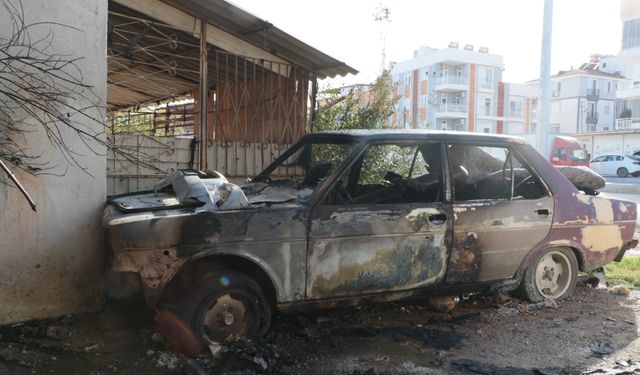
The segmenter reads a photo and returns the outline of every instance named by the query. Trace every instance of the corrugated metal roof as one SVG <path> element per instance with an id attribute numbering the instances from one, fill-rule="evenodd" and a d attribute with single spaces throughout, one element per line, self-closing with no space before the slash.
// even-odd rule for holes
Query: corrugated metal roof
<path id="1" fill-rule="evenodd" d="M 177 4 L 196 15 L 207 18 L 211 23 L 227 30 L 249 42 L 274 54 L 290 62 L 315 72 L 321 78 L 340 76 L 348 74 L 358 74 L 357 70 L 288 34 L 270 23 L 228 2 L 220 0 L 165 0 L 165 2 Z"/>

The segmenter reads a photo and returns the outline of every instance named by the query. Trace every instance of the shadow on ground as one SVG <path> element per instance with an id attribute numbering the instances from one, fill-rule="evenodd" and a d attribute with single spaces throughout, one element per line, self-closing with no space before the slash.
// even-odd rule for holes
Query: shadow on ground
<path id="1" fill-rule="evenodd" d="M 423 302 L 390 303 L 347 309 L 329 310 L 299 314 L 277 314 L 268 336 L 255 341 L 239 341 L 222 348 L 216 358 L 188 359 L 168 351 L 154 330 L 153 321 L 144 309 L 111 304 L 104 312 L 0 328 L 0 373 L 23 374 L 159 374 L 172 373 L 205 374 L 214 373 L 257 374 L 263 373 L 288 374 L 574 374 L 601 369 L 605 373 L 635 373 L 640 357 L 640 342 L 637 323 L 640 316 L 639 294 L 628 296 L 615 295 L 606 290 L 581 286 L 574 296 L 558 305 L 528 305 L 504 295 L 470 299 L 448 313 L 434 312 Z"/>

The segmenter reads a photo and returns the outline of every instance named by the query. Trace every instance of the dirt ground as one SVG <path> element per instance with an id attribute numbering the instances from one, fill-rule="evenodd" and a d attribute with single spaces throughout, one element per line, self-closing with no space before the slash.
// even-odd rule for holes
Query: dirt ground
<path id="1" fill-rule="evenodd" d="M 216 357 L 189 359 L 172 353 L 165 348 L 159 335 L 155 334 L 151 314 L 140 308 L 110 305 L 102 313 L 68 317 L 54 320 L 0 328 L 0 374 L 217 374 L 221 373 L 240 374 L 538 374 L 640 374 L 640 292 L 632 292 L 629 296 L 618 295 L 606 289 L 595 289 L 581 284 L 573 297 L 556 305 L 552 303 L 529 305 L 503 294 L 489 297 L 472 297 L 447 313 L 435 312 L 423 301 L 381 304 L 348 309 L 330 310 L 300 314 L 276 314 L 270 334 L 255 342 L 237 342 L 221 350 Z"/>

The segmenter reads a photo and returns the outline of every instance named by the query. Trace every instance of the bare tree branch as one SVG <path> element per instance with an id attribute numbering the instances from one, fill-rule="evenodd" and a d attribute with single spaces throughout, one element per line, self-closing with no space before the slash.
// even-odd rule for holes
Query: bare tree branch
<path id="1" fill-rule="evenodd" d="M 117 148 L 107 142 L 105 137 L 106 125 L 103 99 L 93 91 L 93 87 L 85 82 L 79 63 L 85 58 L 51 51 L 57 33 L 83 32 L 75 27 L 54 22 L 36 22 L 28 24 L 25 20 L 22 0 L 0 0 L 0 12 L 9 23 L 6 28 L 12 30 L 9 35 L 0 35 L 0 159 L 10 163 L 28 173 L 36 175 L 43 174 L 64 175 L 70 165 L 90 174 L 87 166 L 82 163 L 85 152 L 101 155 L 110 147 L 116 154 L 133 162 L 140 162 L 130 150 Z M 66 163 L 63 173 L 53 173 L 57 162 L 43 155 L 47 155 L 29 134 L 43 131 L 52 147 Z M 28 197 L 25 190 L 11 174 L 9 179 Z M 9 170 L 3 162 L 3 169 Z"/>

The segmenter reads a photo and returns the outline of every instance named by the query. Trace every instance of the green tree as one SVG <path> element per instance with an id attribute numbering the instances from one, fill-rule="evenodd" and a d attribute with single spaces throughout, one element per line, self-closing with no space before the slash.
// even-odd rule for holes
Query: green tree
<path id="1" fill-rule="evenodd" d="M 398 98 L 392 96 L 392 81 L 388 71 L 384 71 L 366 90 L 352 90 L 345 95 L 340 95 L 340 90 L 329 90 L 325 92 L 325 96 L 319 102 L 319 107 L 311 128 L 313 132 L 320 131 L 351 129 L 380 129 L 389 127 L 388 122 L 389 117 L 395 112 L 395 108 Z"/>

